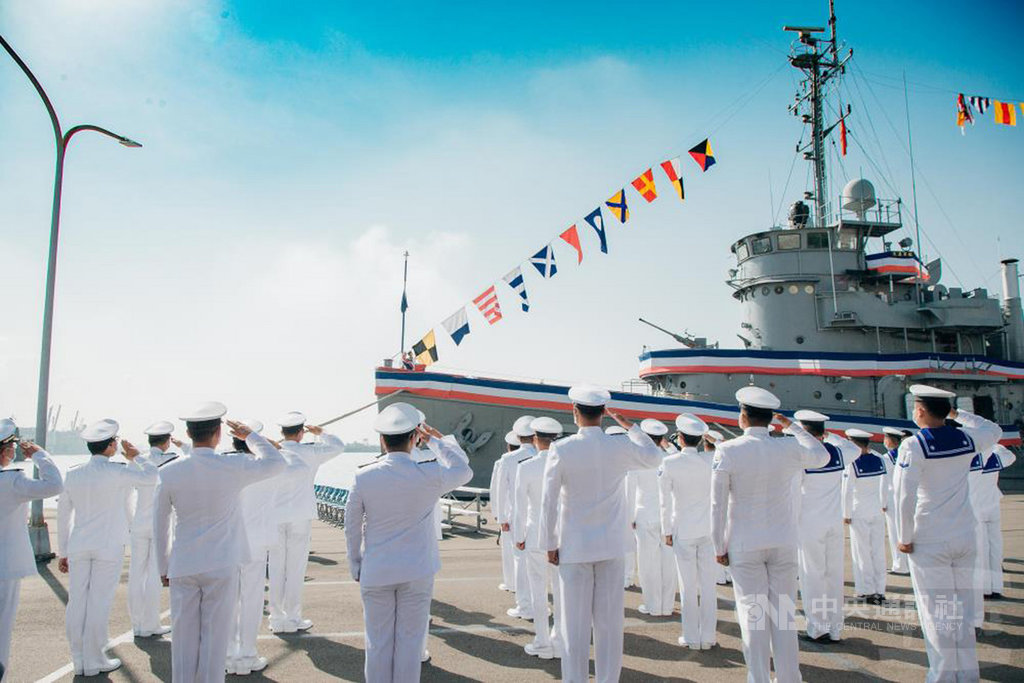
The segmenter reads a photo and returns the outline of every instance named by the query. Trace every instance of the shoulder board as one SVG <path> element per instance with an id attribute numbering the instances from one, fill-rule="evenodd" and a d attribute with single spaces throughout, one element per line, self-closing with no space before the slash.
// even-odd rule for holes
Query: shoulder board
<path id="1" fill-rule="evenodd" d="M 380 463 L 383 455 L 375 456 L 375 459 L 366 463 L 357 466 L 357 469 L 361 469 L 366 467 Z"/>
<path id="2" fill-rule="evenodd" d="M 0 474 L 6 473 L 10 473 L 21 472 L 23 468 L 17 467 L 13 467 L 15 468 L 9 468 L 0 470 Z"/>
<path id="3" fill-rule="evenodd" d="M 242 452 L 235 450 L 231 450 L 229 451 L 225 451 L 220 454 L 225 455 L 238 454 Z"/>
<path id="4" fill-rule="evenodd" d="M 521 464 L 535 457 L 531 455 L 517 461 L 517 464 Z"/>
<path id="5" fill-rule="evenodd" d="M 311 441 L 309 442 L 302 442 L 298 445 L 316 445 L 316 442 Z"/>
<path id="6" fill-rule="evenodd" d="M 128 464 L 124 462 L 111 462 L 108 458 L 108 463 L 117 465 L 121 466 L 125 466 Z"/>
<path id="7" fill-rule="evenodd" d="M 163 467 L 169 463 L 174 461 L 178 459 L 178 455 L 168 459 L 157 466 L 159 468 Z"/>
<path id="8" fill-rule="evenodd" d="M 415 463 L 418 465 L 423 465 L 425 464 L 437 462 L 437 461 L 436 457 L 432 459 L 426 460 Z"/>
<path id="9" fill-rule="evenodd" d="M 73 465 L 68 468 L 70 470 L 78 469 L 79 468 L 86 464 L 87 463 L 80 463 Z"/>

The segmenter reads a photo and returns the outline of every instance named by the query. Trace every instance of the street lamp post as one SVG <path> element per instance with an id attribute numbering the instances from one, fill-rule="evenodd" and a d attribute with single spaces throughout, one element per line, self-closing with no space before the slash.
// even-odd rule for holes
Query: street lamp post
<path id="1" fill-rule="evenodd" d="M 56 143 L 56 164 L 51 219 L 51 224 L 42 334 L 36 417 L 35 439 L 40 447 L 45 447 L 48 427 L 48 397 L 56 268 L 58 248 L 59 225 L 64 163 L 67 147 L 73 136 L 81 131 L 93 131 L 110 137 L 127 147 L 142 147 L 139 143 L 95 125 L 77 125 L 63 132 L 56 112 L 42 86 L 28 67 L 1 35 L 0 44 L 27 76 L 42 100 L 51 119 Z M 34 551 L 37 561 L 50 559 L 54 556 L 50 549 L 49 534 L 43 515 L 42 500 L 36 500 L 32 502 L 29 530 Z"/>

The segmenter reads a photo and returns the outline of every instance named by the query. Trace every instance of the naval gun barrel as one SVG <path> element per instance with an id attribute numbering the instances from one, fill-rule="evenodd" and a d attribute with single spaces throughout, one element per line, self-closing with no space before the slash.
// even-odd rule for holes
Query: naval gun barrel
<path id="1" fill-rule="evenodd" d="M 694 338 L 677 334 L 646 320 L 641 317 L 637 319 L 643 323 L 652 327 L 670 336 L 678 342 L 688 348 L 697 348 L 697 343 Z"/>

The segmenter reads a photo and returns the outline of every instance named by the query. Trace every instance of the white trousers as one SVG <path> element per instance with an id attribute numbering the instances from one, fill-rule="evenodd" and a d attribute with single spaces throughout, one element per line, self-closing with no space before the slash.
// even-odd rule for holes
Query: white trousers
<path id="1" fill-rule="evenodd" d="M 906 554 L 898 550 L 897 543 L 895 509 L 895 505 L 890 505 L 885 512 L 886 528 L 891 561 L 891 571 L 906 574 L 909 570 L 908 558 Z"/>
<path id="2" fill-rule="evenodd" d="M 717 614 L 717 594 L 716 590 L 717 566 L 710 537 L 702 537 L 695 539 L 675 539 L 672 548 L 677 568 L 681 597 L 681 610 L 682 636 L 686 645 L 716 644 Z"/>
<path id="3" fill-rule="evenodd" d="M 637 580 L 636 551 L 630 551 L 625 555 L 624 562 L 624 583 L 625 589 L 636 585 Z"/>
<path id="4" fill-rule="evenodd" d="M 253 561 L 240 567 L 236 611 L 228 653 L 228 659 L 256 658 L 258 654 L 257 649 L 257 639 L 263 615 L 265 589 L 267 581 L 268 548 L 252 549 Z"/>
<path id="5" fill-rule="evenodd" d="M 279 525 L 278 543 L 269 552 L 269 605 L 270 625 L 272 629 L 288 628 L 302 620 L 302 594 L 309 553 L 311 520 L 285 522 Z"/>
<path id="6" fill-rule="evenodd" d="M 515 584 L 516 576 L 514 562 L 514 545 L 511 531 L 502 531 L 500 534 L 500 547 L 502 559 L 502 570 L 503 582 L 506 588 L 511 591 L 515 591 Z"/>
<path id="7" fill-rule="evenodd" d="M 10 650 L 11 638 L 15 620 L 19 598 L 20 584 L 20 578 L 10 580 L 0 580 L 0 681 L 10 679 L 6 675 L 10 662 Z"/>
<path id="8" fill-rule="evenodd" d="M 925 543 L 915 542 L 913 551 L 909 556 L 911 576 L 929 663 L 926 683 L 937 683 L 941 681 L 979 681 L 979 670 L 974 629 L 971 620 L 978 598 L 973 581 L 975 554 L 975 540 L 970 533 L 935 542 Z"/>
<path id="9" fill-rule="evenodd" d="M 768 683 L 772 680 L 770 674 L 770 660 L 774 658 L 777 683 L 799 683 L 800 679 L 795 604 L 797 576 L 797 551 L 795 547 L 775 547 L 758 550 L 729 552 L 730 568 L 733 581 L 737 618 L 742 632 L 744 657 L 748 668 L 748 683 Z"/>
<path id="10" fill-rule="evenodd" d="M 134 533 L 131 537 L 131 548 L 128 583 L 128 605 L 133 631 L 136 635 L 153 633 L 160 628 L 160 600 L 162 587 L 156 561 L 155 544 L 153 538 Z"/>
<path id="11" fill-rule="evenodd" d="M 542 551 L 527 551 L 525 554 L 528 567 L 528 576 L 532 605 L 534 609 L 534 621 L 535 637 L 533 644 L 538 647 L 562 647 L 562 640 L 560 636 L 560 608 L 561 595 L 560 584 L 556 568 L 547 562 L 547 553 Z M 546 616 L 549 583 L 553 600 L 553 621 L 549 622 Z"/>
<path id="12" fill-rule="evenodd" d="M 883 514 L 868 518 L 853 518 L 850 525 L 850 541 L 855 590 L 856 595 L 885 594 L 885 578 L 884 519 Z"/>
<path id="13" fill-rule="evenodd" d="M 415 683 L 420 680 L 421 657 L 424 643 L 423 637 L 428 625 L 434 578 L 432 577 L 388 586 L 360 587 L 364 613 L 365 641 L 365 661 L 364 672 L 366 683 Z"/>
<path id="14" fill-rule="evenodd" d="M 231 567 L 201 574 L 172 578 L 170 582 L 170 598 L 173 635 L 171 653 L 173 683 L 206 683 L 223 682 L 225 678 L 225 665 L 238 596 L 238 567 Z"/>
<path id="15" fill-rule="evenodd" d="M 807 633 L 812 639 L 828 634 L 834 640 L 841 639 L 844 623 L 844 537 L 843 526 L 841 522 L 828 527 L 811 530 L 802 530 L 799 552 L 799 579 L 803 611 L 807 621 Z"/>
<path id="16" fill-rule="evenodd" d="M 673 612 L 677 587 L 677 572 L 672 548 L 664 544 L 660 523 L 653 524 L 638 524 L 635 530 L 637 546 L 637 560 L 639 579 L 644 604 L 653 616 L 670 616 Z"/>
<path id="17" fill-rule="evenodd" d="M 523 614 L 530 616 L 534 613 L 528 575 L 529 570 L 528 566 L 527 551 L 513 547 L 513 553 L 515 580 L 516 607 Z"/>
<path id="18" fill-rule="evenodd" d="M 983 574 L 982 589 L 984 594 L 1003 593 L 1004 589 L 1004 584 L 1002 564 L 1003 560 L 1003 540 L 1000 515 L 996 514 L 994 518 L 986 519 L 980 522 L 982 542 L 983 562 Z"/>
<path id="19" fill-rule="evenodd" d="M 613 683 L 619 680 L 622 666 L 624 618 L 624 593 L 621 583 L 624 573 L 622 557 L 590 563 L 564 563 L 558 566 L 562 589 L 562 629 L 565 636 L 564 651 L 561 664 L 563 682 L 568 683 L 587 683 L 589 675 L 589 660 L 591 632 L 594 640 L 596 683 Z"/>
<path id="20" fill-rule="evenodd" d="M 96 559 L 90 552 L 69 557 L 69 578 L 68 601 L 66 611 L 66 632 L 75 669 L 96 670 L 105 665 L 107 658 L 104 651 L 108 640 L 108 625 L 110 611 L 120 577 L 123 561 L 116 561 Z"/>

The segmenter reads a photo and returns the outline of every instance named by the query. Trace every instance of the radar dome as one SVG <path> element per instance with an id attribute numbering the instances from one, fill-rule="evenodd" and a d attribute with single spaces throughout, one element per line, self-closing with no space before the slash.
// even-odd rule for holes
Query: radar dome
<path id="1" fill-rule="evenodd" d="M 862 178 L 850 181 L 844 188 L 842 194 L 842 205 L 843 209 L 862 215 L 869 209 L 876 205 L 876 198 L 874 186 L 871 182 Z"/>

